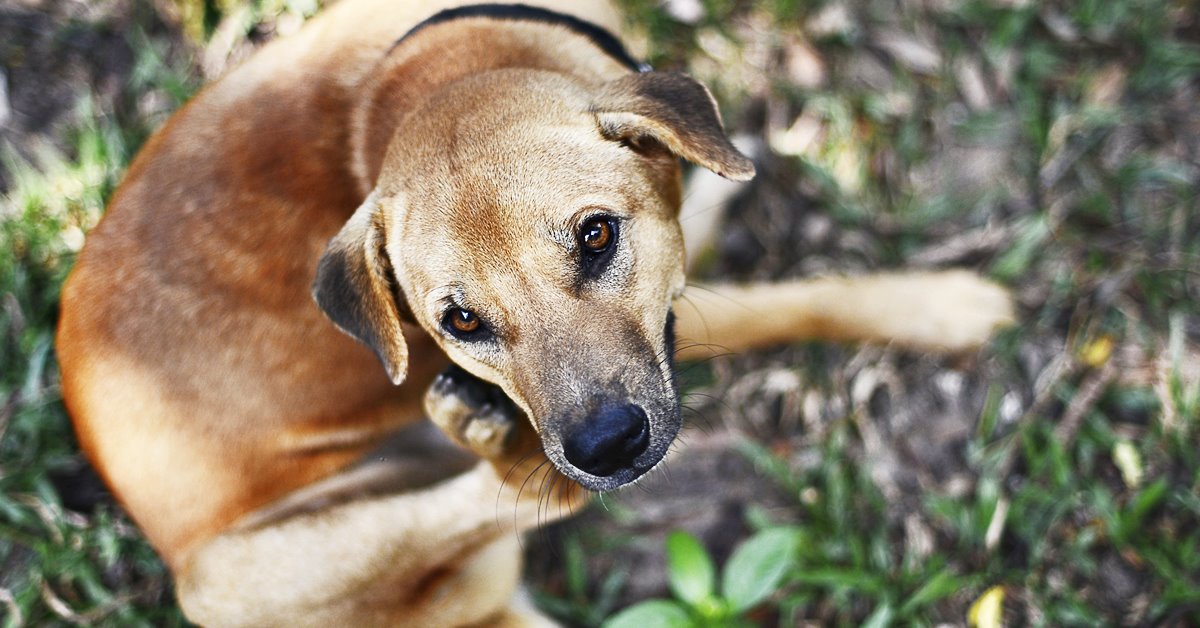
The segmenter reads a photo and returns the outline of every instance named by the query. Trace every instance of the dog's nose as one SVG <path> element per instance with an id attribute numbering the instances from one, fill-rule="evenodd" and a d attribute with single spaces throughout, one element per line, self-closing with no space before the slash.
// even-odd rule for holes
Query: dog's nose
<path id="1" fill-rule="evenodd" d="M 646 450 L 649 443 L 649 422 L 643 409 L 635 405 L 603 406 L 563 441 L 566 460 L 579 469 L 594 476 L 604 477 L 630 465 L 634 459 Z"/>

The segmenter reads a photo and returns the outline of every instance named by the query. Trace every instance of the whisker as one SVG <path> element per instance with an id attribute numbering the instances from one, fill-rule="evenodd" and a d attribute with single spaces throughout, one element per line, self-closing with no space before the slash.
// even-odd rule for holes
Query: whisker
<path id="1" fill-rule="evenodd" d="M 538 517 L 537 528 L 542 539 L 543 543 L 547 543 L 546 528 L 552 520 L 550 513 L 553 487 L 556 483 L 558 475 L 553 467 L 546 472 L 544 472 L 541 481 L 540 493 L 538 497 Z M 543 503 L 545 504 L 544 517 L 543 516 Z"/>
<path id="2" fill-rule="evenodd" d="M 518 459 L 509 469 L 502 478 L 500 487 L 497 492 L 495 503 L 495 516 L 498 526 L 500 521 L 500 500 L 505 486 L 509 485 L 509 480 L 516 471 L 522 464 L 536 453 L 536 452 L 525 455 Z M 518 498 L 519 500 L 519 491 Z"/>
<path id="3" fill-rule="evenodd" d="M 513 519 L 514 530 L 518 531 L 518 538 L 520 543 L 520 547 L 524 549 L 523 537 L 519 533 L 521 529 L 519 518 L 519 502 L 526 487 L 534 477 L 541 469 L 545 465 L 549 462 L 548 459 L 539 463 L 527 476 L 520 486 L 517 492 L 516 502 L 514 502 Z M 535 514 L 535 522 L 536 520 L 536 512 Z"/>

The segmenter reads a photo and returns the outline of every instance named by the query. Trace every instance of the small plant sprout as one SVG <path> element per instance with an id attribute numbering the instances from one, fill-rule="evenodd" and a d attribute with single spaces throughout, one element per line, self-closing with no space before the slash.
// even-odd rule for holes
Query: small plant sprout
<path id="1" fill-rule="evenodd" d="M 605 628 L 676 628 L 748 625 L 742 616 L 780 589 L 788 572 L 795 565 L 798 547 L 798 538 L 795 530 L 788 528 L 772 528 L 761 531 L 739 545 L 726 564 L 721 575 L 721 589 L 717 591 L 717 574 L 710 555 L 694 536 L 682 531 L 671 532 L 666 541 L 669 586 L 675 600 L 651 599 L 626 609 L 603 623 Z"/>

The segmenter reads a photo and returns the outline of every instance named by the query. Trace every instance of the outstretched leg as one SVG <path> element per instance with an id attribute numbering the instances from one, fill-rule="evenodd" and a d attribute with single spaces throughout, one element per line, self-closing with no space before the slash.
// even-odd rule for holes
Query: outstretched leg
<path id="1" fill-rule="evenodd" d="M 718 354 L 788 342 L 811 340 L 854 341 L 893 343 L 913 348 L 952 352 L 974 348 L 984 343 L 993 331 L 1014 322 L 1012 298 L 1005 289 L 968 271 L 956 271 L 899 273 L 840 278 L 823 278 L 744 285 L 689 286 L 676 305 L 679 359 L 700 359 Z"/>

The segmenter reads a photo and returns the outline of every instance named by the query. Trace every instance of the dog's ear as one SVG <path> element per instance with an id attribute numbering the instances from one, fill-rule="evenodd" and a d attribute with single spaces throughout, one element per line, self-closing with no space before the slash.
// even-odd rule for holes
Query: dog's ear
<path id="1" fill-rule="evenodd" d="M 340 329 L 362 342 L 376 352 L 393 384 L 400 384 L 405 378 L 408 360 L 408 352 L 401 325 L 400 314 L 407 311 L 385 247 L 385 234 L 376 194 L 372 193 L 356 211 L 339 233 L 332 238 L 320 260 L 312 291 L 317 304 Z"/>
<path id="2" fill-rule="evenodd" d="M 635 148 L 656 142 L 674 154 L 706 168 L 728 179 L 743 181 L 751 179 L 755 171 L 752 161 L 740 153 L 726 137 L 714 98 L 704 86 L 684 74 L 671 72 L 646 72 L 627 75 L 604 85 L 592 104 L 592 110 L 599 124 L 601 133 L 610 140 L 626 142 Z"/>

